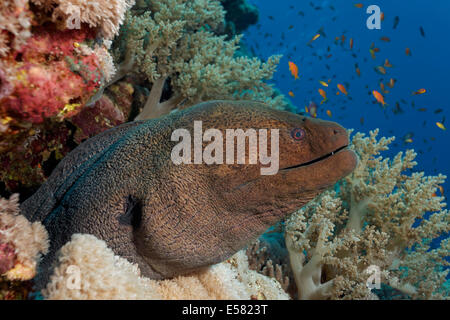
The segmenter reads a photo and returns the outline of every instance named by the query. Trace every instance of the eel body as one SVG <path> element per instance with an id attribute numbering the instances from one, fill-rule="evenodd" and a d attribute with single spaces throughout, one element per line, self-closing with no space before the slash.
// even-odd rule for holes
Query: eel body
<path id="1" fill-rule="evenodd" d="M 30 221 L 42 221 L 50 235 L 50 251 L 40 263 L 40 272 L 47 280 L 58 251 L 76 232 L 92 234 L 105 241 L 115 253 L 138 265 L 143 275 L 153 279 L 169 278 L 223 261 L 258 237 L 268 228 L 309 201 L 353 170 L 357 162 L 355 154 L 345 147 L 349 144 L 347 131 L 338 124 L 271 109 L 261 103 L 239 101 L 212 101 L 154 120 L 130 122 L 104 132 L 84 142 L 64 158 L 37 192 L 21 205 L 21 211 Z M 202 121 L 203 131 L 213 127 L 226 135 L 226 129 L 277 129 L 279 133 L 279 171 L 270 175 L 261 175 L 262 163 L 252 164 L 175 164 L 170 156 L 177 142 L 171 140 L 174 130 L 184 128 L 194 135 L 194 121 Z M 210 143 L 203 141 L 203 148 Z"/>

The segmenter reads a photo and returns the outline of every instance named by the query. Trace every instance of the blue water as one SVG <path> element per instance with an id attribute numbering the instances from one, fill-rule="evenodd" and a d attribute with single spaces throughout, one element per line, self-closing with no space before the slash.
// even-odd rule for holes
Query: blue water
<path id="1" fill-rule="evenodd" d="M 349 128 L 368 133 L 371 129 L 380 128 L 380 136 L 396 136 L 396 141 L 383 156 L 391 156 L 410 147 L 418 152 L 418 165 L 414 170 L 423 171 L 428 175 L 443 173 L 450 178 L 449 147 L 450 119 L 449 109 L 450 81 L 450 22 L 450 0 L 362 1 L 338 0 L 329 1 L 259 0 L 248 0 L 259 8 L 260 16 L 258 25 L 251 26 L 245 33 L 244 42 L 258 56 L 264 59 L 273 54 L 283 54 L 282 59 L 273 82 L 301 112 L 311 99 L 319 105 L 322 99 L 317 90 L 322 87 L 327 93 L 329 102 L 319 106 L 318 118 L 331 119 L 326 113 L 327 108 L 332 111 L 332 119 Z M 380 30 L 369 30 L 366 26 L 367 15 L 366 7 L 373 4 L 379 5 L 385 17 Z M 372 90 L 380 91 L 380 80 L 390 92 L 384 95 L 387 105 L 384 109 L 372 96 Z M 386 57 L 391 63 L 393 68 L 386 68 L 387 74 L 382 76 L 374 71 L 374 67 L 384 64 Z M 288 68 L 288 60 L 298 64 L 300 79 L 294 80 Z M 338 83 L 345 84 L 350 95 L 336 95 Z M 369 50 L 372 42 L 381 50 L 376 53 L 376 60 L 372 59 Z M 325 35 L 320 37 L 310 45 L 306 45 L 321 27 Z M 412 92 L 422 88 L 427 90 L 426 94 L 412 96 Z M 328 88 L 321 86 L 318 81 L 332 79 Z M 335 37 L 346 36 L 346 42 L 335 44 Z M 444 131 L 435 126 L 437 121 L 444 123 L 448 129 Z M 397 80 L 393 89 L 387 87 L 390 77 Z M 393 114 L 397 101 L 404 113 Z M 394 19 L 397 15 L 400 19 L 397 28 L 393 29 Z M 407 134 L 412 134 L 412 143 L 404 142 Z M 356 76 L 355 63 L 359 65 L 361 77 Z M 349 45 L 350 37 L 355 41 L 352 51 Z M 406 47 L 411 49 L 412 56 L 405 55 Z M 355 8 L 354 3 L 363 3 L 363 8 Z M 381 41 L 380 37 L 390 37 L 390 42 Z M 450 190 L 448 179 L 443 189 Z M 287 96 L 291 89 L 296 97 Z M 425 33 L 425 37 L 421 36 L 420 25 Z M 440 113 L 434 112 L 442 108 Z"/>

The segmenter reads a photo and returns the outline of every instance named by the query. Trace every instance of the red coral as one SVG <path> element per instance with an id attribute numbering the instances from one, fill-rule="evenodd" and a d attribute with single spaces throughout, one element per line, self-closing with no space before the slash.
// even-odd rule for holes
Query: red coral
<path id="1" fill-rule="evenodd" d="M 11 94 L 1 100 L 0 114 L 7 115 L 19 120 L 35 123 L 42 123 L 47 118 L 62 114 L 64 118 L 70 114 L 64 107 L 84 104 L 93 94 L 96 89 L 100 86 L 101 76 L 99 61 L 94 53 L 86 56 L 78 54 L 75 49 L 77 45 L 93 38 L 92 32 L 85 28 L 80 30 L 58 30 L 54 27 L 42 26 L 36 29 L 33 35 L 21 49 L 13 53 L 9 62 L 9 79 L 14 88 Z"/>

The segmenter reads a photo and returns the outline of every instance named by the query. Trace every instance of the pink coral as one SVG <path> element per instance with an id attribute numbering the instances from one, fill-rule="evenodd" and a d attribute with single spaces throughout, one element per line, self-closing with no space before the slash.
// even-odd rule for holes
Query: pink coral
<path id="1" fill-rule="evenodd" d="M 4 0 L 0 5 L 0 179 L 9 191 L 16 191 L 20 188 L 35 186 L 45 181 L 46 175 L 59 160 L 76 145 L 72 138 L 74 128 L 69 120 L 85 108 L 85 104 L 97 93 L 100 86 L 114 75 L 115 69 L 109 50 L 110 41 L 104 39 L 114 37 L 125 14 L 125 10 L 132 5 L 133 0 L 116 0 L 104 3 L 100 0 L 87 2 L 79 0 L 62 1 L 56 0 Z M 108 121 L 115 125 L 129 116 L 126 111 L 122 117 L 106 112 L 104 116 L 103 127 L 95 130 L 87 136 L 97 133 L 109 128 Z M 75 28 L 68 27 L 70 12 L 80 12 L 80 25 Z"/>

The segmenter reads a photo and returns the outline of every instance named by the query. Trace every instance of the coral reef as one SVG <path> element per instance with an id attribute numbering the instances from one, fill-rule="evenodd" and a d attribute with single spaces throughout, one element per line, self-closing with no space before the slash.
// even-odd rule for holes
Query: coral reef
<path id="1" fill-rule="evenodd" d="M 30 223 L 26 218 L 19 214 L 18 194 L 13 194 L 9 200 L 0 197 L 0 295 L 0 299 L 26 298 L 26 291 L 30 291 L 30 283 L 22 284 L 23 281 L 31 280 L 36 274 L 37 263 L 41 255 L 47 253 L 48 247 L 47 233 L 44 227 L 40 222 Z"/>
<path id="2" fill-rule="evenodd" d="M 258 241 L 226 261 L 194 273 L 168 280 L 156 281 L 142 277 L 137 266 L 114 254 L 105 243 L 91 235 L 76 234 L 60 251 L 58 261 L 50 281 L 42 294 L 49 299 L 286 299 L 290 297 L 302 299 L 448 299 L 449 287 L 447 282 L 449 239 L 441 240 L 439 245 L 433 244 L 434 239 L 449 232 L 449 214 L 443 197 L 436 196 L 435 191 L 446 177 L 442 175 L 427 177 L 421 172 L 413 172 L 415 153 L 411 150 L 398 154 L 392 159 L 381 157 L 380 152 L 387 150 L 393 138 L 377 139 L 378 129 L 367 137 L 360 133 L 354 135 L 351 146 L 359 156 L 360 160 L 355 171 L 285 221 L 283 234 L 281 225 L 275 226 Z M 34 277 L 39 256 L 46 253 L 48 247 L 46 231 L 40 223 L 31 223 L 19 214 L 18 196 L 14 195 L 8 200 L 0 199 L 0 297 L 4 299 L 28 298 L 31 288 L 30 280 Z M 278 236 L 285 236 L 286 250 L 280 247 Z M 292 292 L 296 284 L 297 293 Z M 290 266 L 286 263 L 289 255 Z"/>
<path id="3" fill-rule="evenodd" d="M 111 127 L 129 120 L 132 115 L 140 119 L 156 117 L 210 99 L 248 99 L 263 101 L 281 109 L 289 104 L 282 95 L 264 81 L 272 77 L 280 56 L 271 56 L 265 64 L 256 58 L 250 58 L 237 53 L 240 35 L 229 41 L 223 33 L 225 24 L 243 24 L 225 20 L 225 11 L 220 0 L 184 0 L 140 1 L 133 7 L 134 0 L 91 1 L 71 0 L 5 0 L 0 6 L 0 90 L 0 161 L 3 165 L 0 171 L 0 191 L 5 195 L 15 192 L 33 189 L 43 182 L 59 160 L 75 147 L 81 141 Z M 239 11 L 241 17 L 255 16 L 254 12 L 246 3 L 225 1 L 228 10 Z M 126 105 L 122 105 L 113 88 L 119 81 L 124 82 Z M 139 88 L 137 96 L 133 102 L 134 91 Z M 143 93 L 147 96 L 142 104 Z M 151 88 L 149 92 L 140 88 Z"/>
<path id="4" fill-rule="evenodd" d="M 114 255 L 113 251 L 107 247 L 105 242 L 98 239 L 91 235 L 76 234 L 60 251 L 59 261 L 48 285 L 43 291 L 44 297 L 48 299 L 248 299 L 288 299 L 288 295 L 284 292 L 278 282 L 249 269 L 246 255 L 243 251 L 239 252 L 227 261 L 210 267 L 191 275 L 181 276 L 168 280 L 155 281 L 141 277 L 137 266 L 131 264 L 125 259 Z"/>
<path id="5" fill-rule="evenodd" d="M 111 79 L 115 72 L 115 68 L 112 57 L 109 52 L 110 40 L 118 31 L 127 10 L 134 2 L 130 0 L 96 1 L 87 2 L 76 0 L 5 0 L 0 6 L 0 158 L 1 165 L 0 176 L 6 190 L 13 191 L 23 187 L 37 186 L 46 179 L 45 161 L 57 162 L 77 144 L 70 142 L 74 129 L 74 122 L 70 123 L 72 118 L 86 108 L 86 104 L 102 85 Z M 98 133 L 110 127 L 109 122 L 117 125 L 117 118 L 109 119 L 98 121 L 105 126 L 97 125 L 94 131 Z M 115 114 L 110 113 L 104 117 Z"/>
<path id="6" fill-rule="evenodd" d="M 119 63 L 114 81 L 128 74 L 132 74 L 151 84 L 151 90 L 142 111 L 136 119 L 146 119 L 158 117 L 174 110 L 188 107 L 199 102 L 214 99 L 243 99 L 263 101 L 275 107 L 282 108 L 286 103 L 282 95 L 276 95 L 272 87 L 264 82 L 272 77 L 280 56 L 271 56 L 265 64 L 256 58 L 234 57 L 241 37 L 237 36 L 232 40 L 225 40 L 226 36 L 217 35 L 224 22 L 225 11 L 218 0 L 197 0 L 193 1 L 175 0 L 156 1 L 140 2 L 127 14 L 124 25 L 119 36 L 113 44 L 116 59 Z"/>
<path id="7" fill-rule="evenodd" d="M 74 141 L 78 144 L 85 140 L 98 134 L 106 129 L 114 127 L 122 123 L 127 122 L 132 109 L 133 96 L 134 90 L 132 85 L 124 80 L 113 85 L 108 88 L 108 95 L 105 94 L 90 107 L 83 108 L 78 114 L 71 118 L 71 122 L 77 127 L 73 137 Z"/>
<path id="8" fill-rule="evenodd" d="M 448 286 L 444 285 L 448 271 L 449 238 L 442 240 L 439 247 L 432 249 L 430 241 L 449 232 L 450 215 L 442 198 L 433 194 L 439 185 L 444 182 L 445 176 L 425 176 L 423 172 L 405 172 L 417 165 L 414 160 L 416 153 L 412 150 L 397 154 L 393 159 L 384 159 L 378 154 L 387 149 L 393 138 L 385 138 L 377 139 L 378 130 L 374 130 L 368 137 L 361 133 L 355 134 L 352 141 L 352 147 L 360 157 L 360 162 L 354 172 L 336 185 L 334 190 L 329 190 L 286 220 L 285 238 L 293 273 L 297 286 L 299 299 L 376 299 L 375 291 L 368 288 L 367 283 L 379 282 L 413 299 L 437 299 L 448 298 Z"/>

